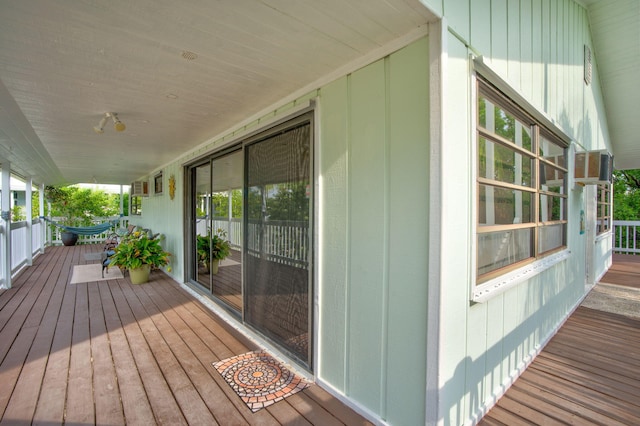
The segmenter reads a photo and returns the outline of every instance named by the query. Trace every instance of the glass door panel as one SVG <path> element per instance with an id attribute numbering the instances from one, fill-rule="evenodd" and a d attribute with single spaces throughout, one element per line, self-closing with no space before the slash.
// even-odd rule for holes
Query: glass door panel
<path id="1" fill-rule="evenodd" d="M 246 227 L 245 272 L 245 322 L 286 349 L 307 367 L 311 364 L 310 332 L 312 328 L 311 316 L 311 246 L 311 124 L 306 122 L 245 147 L 247 190 L 245 205 L 247 221 Z"/>
<path id="2" fill-rule="evenodd" d="M 191 193 L 193 194 L 191 200 L 191 218 L 192 222 L 191 231 L 192 234 L 190 240 L 196 244 L 190 244 L 191 250 L 191 270 L 190 277 L 207 290 L 211 291 L 211 283 L 210 274 L 206 264 L 203 260 L 205 246 L 208 233 L 210 216 L 211 194 L 211 167 L 210 162 L 191 168 Z"/>
<path id="3" fill-rule="evenodd" d="M 211 267 L 212 294 L 238 314 L 242 314 L 242 251 L 243 231 L 242 227 L 243 201 L 243 152 L 239 150 L 230 154 L 214 159 L 212 163 L 212 195 L 211 199 L 213 220 L 211 230 L 213 235 L 220 239 L 228 241 L 230 249 L 228 257 L 218 261 L 218 265 Z"/>

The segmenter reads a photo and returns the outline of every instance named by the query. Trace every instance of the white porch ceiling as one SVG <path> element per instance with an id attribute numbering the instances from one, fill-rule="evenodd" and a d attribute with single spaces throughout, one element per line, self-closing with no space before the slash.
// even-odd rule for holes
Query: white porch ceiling
<path id="1" fill-rule="evenodd" d="M 12 169 L 24 176 L 32 176 L 35 182 L 56 183 L 92 182 L 126 184 L 146 174 L 333 71 L 397 39 L 418 32 L 433 18 L 418 0 L 217 0 L 143 0 L 79 1 L 57 0 L 3 0 L 0 4 L 0 158 L 11 162 Z M 116 112 L 127 127 L 125 132 L 117 132 L 108 123 L 103 134 L 96 134 L 93 129 L 105 112 Z"/>
<path id="2" fill-rule="evenodd" d="M 631 169 L 640 168 L 640 82 L 639 78 L 640 68 L 640 0 L 584 0 L 588 7 L 596 60 L 601 82 L 604 101 L 607 112 L 608 127 L 614 150 L 615 157 L 614 161 L 616 169 Z"/>
<path id="3" fill-rule="evenodd" d="M 108 2 L 53 0 L 2 0 L 0 7 L 0 162 L 9 161 L 14 172 L 48 184 L 87 182 L 126 184 L 168 163 L 184 153 L 322 77 L 398 39 L 419 31 L 427 22 L 436 19 L 416 0 L 193 0 L 186 2 L 163 0 L 113 0 Z M 640 168 L 640 118 L 640 86 L 636 75 L 640 65 L 640 2 L 636 0 L 581 0 L 590 13 L 596 56 L 618 168 Z M 116 112 L 128 128 L 119 134 L 109 124 L 102 135 L 92 131 L 105 112 Z"/>

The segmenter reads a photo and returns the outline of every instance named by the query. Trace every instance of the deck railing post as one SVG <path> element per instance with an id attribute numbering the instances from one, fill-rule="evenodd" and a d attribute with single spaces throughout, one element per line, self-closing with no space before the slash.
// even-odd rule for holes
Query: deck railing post
<path id="1" fill-rule="evenodd" d="M 26 221 L 26 238 L 25 245 L 26 265 L 31 266 L 33 263 L 33 239 L 32 235 L 33 231 L 32 203 L 32 186 L 33 182 L 31 177 L 29 177 L 26 182 L 25 189 L 25 199 Z"/>
<path id="2" fill-rule="evenodd" d="M 12 272 L 11 261 L 11 212 L 9 207 L 11 206 L 10 175 L 11 168 L 9 162 L 2 162 L 1 179 L 2 186 L 1 201 L 2 208 L 0 221 L 4 231 L 0 236 L 0 259 L 2 275 L 0 278 L 0 288 L 11 289 L 11 276 Z"/>
<path id="3" fill-rule="evenodd" d="M 40 234 L 40 245 L 39 249 L 41 254 L 44 254 L 45 248 L 47 241 L 46 237 L 47 235 L 47 227 L 44 221 L 41 218 L 39 230 Z M 45 208 L 44 189 L 44 184 L 42 183 L 39 187 L 39 217 L 44 217 Z"/>

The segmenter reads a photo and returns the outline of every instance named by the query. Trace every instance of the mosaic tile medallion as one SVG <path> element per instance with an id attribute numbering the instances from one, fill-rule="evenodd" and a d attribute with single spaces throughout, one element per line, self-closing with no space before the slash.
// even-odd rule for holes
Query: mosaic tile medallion
<path id="1" fill-rule="evenodd" d="M 298 392 L 309 386 L 306 381 L 289 370 L 264 351 L 253 351 L 214 363 L 214 367 L 253 412 L 257 411 Z"/>

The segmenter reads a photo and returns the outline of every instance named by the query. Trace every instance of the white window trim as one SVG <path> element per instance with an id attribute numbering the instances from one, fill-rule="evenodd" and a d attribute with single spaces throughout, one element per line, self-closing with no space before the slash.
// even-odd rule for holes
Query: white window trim
<path id="1" fill-rule="evenodd" d="M 485 302 L 490 299 L 531 278 L 565 260 L 570 257 L 571 252 L 568 248 L 556 253 L 542 258 L 515 270 L 488 281 L 474 288 L 472 298 L 472 302 Z"/>

